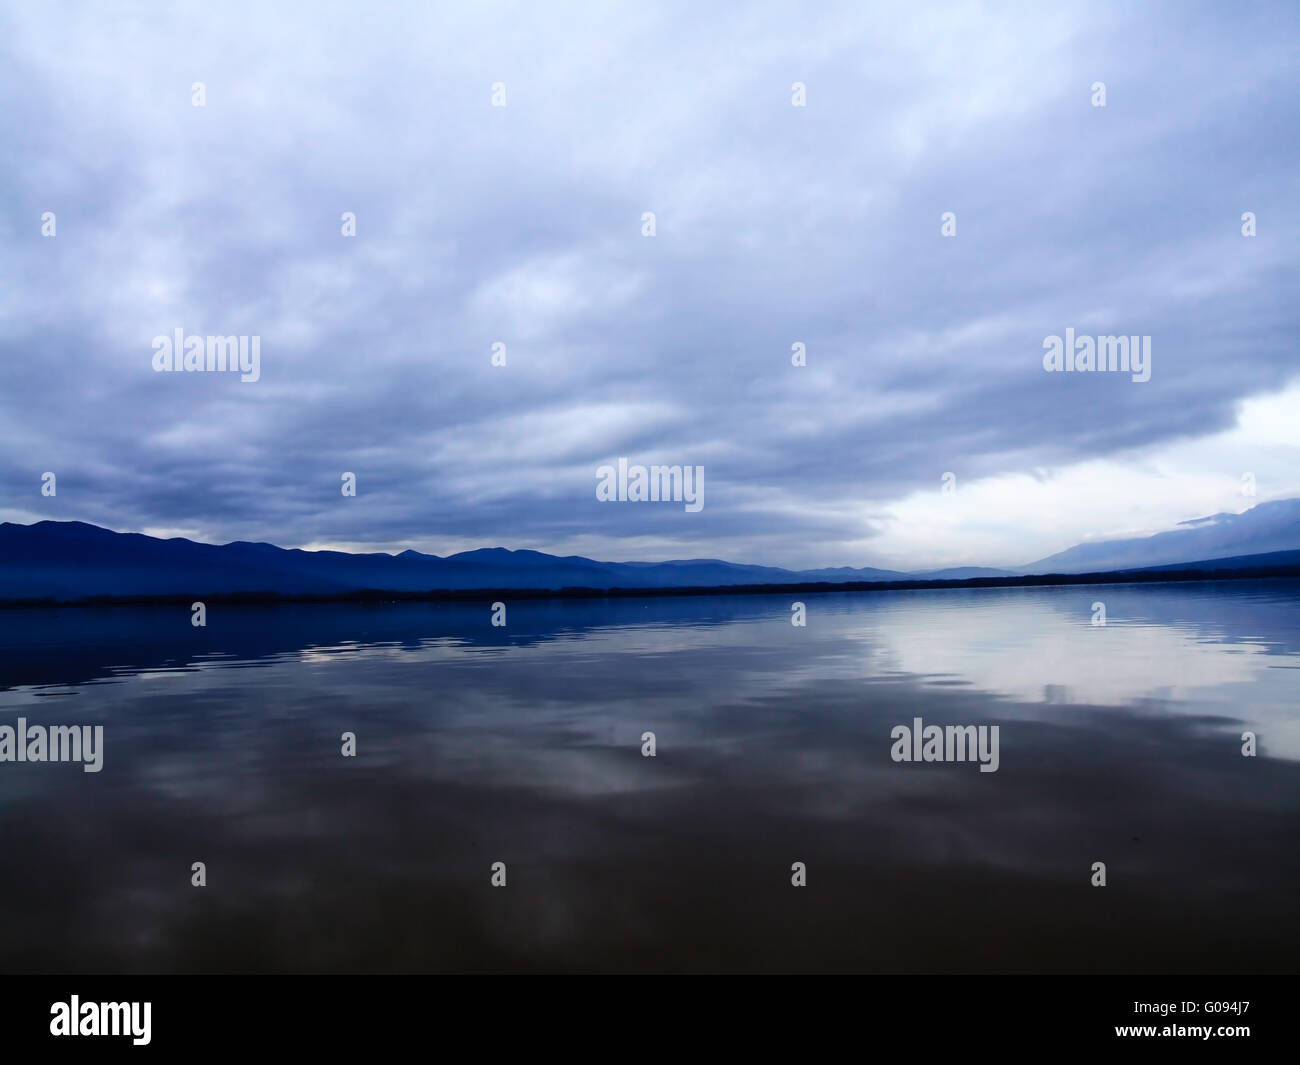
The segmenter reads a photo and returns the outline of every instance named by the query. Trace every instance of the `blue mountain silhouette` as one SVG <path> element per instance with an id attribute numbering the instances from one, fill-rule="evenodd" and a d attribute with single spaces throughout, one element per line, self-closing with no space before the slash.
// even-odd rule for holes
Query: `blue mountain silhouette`
<path id="1" fill-rule="evenodd" d="M 1196 560 L 1214 560 L 1300 549 L 1300 498 L 1261 503 L 1239 514 L 1221 513 L 1180 523 L 1176 529 L 1145 537 L 1103 541 L 1081 544 L 1023 567 L 1025 573 L 1079 573 L 1176 566 Z"/>
<path id="2" fill-rule="evenodd" d="M 0 523 L 0 600 L 51 599 L 69 601 L 100 597 L 202 595 L 337 595 L 366 590 L 417 593 L 433 591 L 603 589 L 660 589 L 808 583 L 874 582 L 1012 577 L 1012 571 L 973 567 L 906 573 L 884 569 L 840 567 L 806 570 L 737 564 L 715 559 L 676 560 L 663 562 L 602 562 L 579 556 L 554 556 L 532 550 L 478 549 L 444 557 L 408 550 L 395 554 L 284 549 L 268 543 L 241 541 L 219 545 L 117 532 L 81 522 L 42 521 L 31 525 Z M 1143 569 L 1242 568 L 1251 565 L 1293 565 L 1300 561 L 1300 499 L 1261 504 L 1242 514 L 1218 514 L 1148 538 L 1081 544 L 1016 572 L 1075 574 Z"/>

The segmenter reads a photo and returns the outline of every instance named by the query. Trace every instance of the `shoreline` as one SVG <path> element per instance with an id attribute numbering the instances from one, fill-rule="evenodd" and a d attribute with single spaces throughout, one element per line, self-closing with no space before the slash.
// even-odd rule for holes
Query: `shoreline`
<path id="1" fill-rule="evenodd" d="M 1222 569 L 1150 570 L 926 580 L 819 582 L 636 588 L 616 587 L 437 589 L 422 591 L 398 591 L 374 589 L 318 593 L 241 592 L 203 592 L 132 595 L 89 596 L 76 599 L 42 598 L 0 599 L 0 609 L 30 609 L 108 606 L 189 605 L 195 602 L 252 605 L 405 602 L 473 602 L 505 600 L 565 600 L 795 594 L 822 594 L 859 592 L 1184 583 L 1282 579 L 1300 579 L 1300 564 Z"/>

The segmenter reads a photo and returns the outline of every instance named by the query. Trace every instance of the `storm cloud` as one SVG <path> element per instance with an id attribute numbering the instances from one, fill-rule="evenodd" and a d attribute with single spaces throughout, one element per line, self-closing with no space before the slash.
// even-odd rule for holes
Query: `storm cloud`
<path id="1" fill-rule="evenodd" d="M 1240 428 L 1245 403 L 1291 402 L 1297 394 L 1299 13 L 1293 5 L 743 5 L 114 5 L 10 4 L 0 24 L 0 519 L 58 518 L 201 539 L 447 551 L 497 544 L 613 559 L 707 557 L 790 566 L 1025 562 L 1115 526 L 1154 528 L 1232 506 L 1243 470 L 1258 472 L 1260 497 L 1300 494 L 1294 435 L 1238 451 L 1202 445 Z M 599 503 L 596 470 L 619 460 L 705 467 L 705 508 Z M 1043 372 L 1043 340 L 1065 332 L 1151 336 L 1152 378 Z M 174 332 L 261 338 L 261 376 L 154 372 L 152 339 Z M 933 534 L 945 472 L 960 489 L 1017 483 Z M 1067 521 L 1039 491 L 1091 463 Z M 1147 477 L 1176 485 L 1159 506 L 1138 510 Z M 1079 517 L 1120 500 L 1123 519 Z M 43 472 L 58 473 L 57 497 L 40 495 Z M 356 473 L 356 498 L 340 494 L 342 473 Z"/>

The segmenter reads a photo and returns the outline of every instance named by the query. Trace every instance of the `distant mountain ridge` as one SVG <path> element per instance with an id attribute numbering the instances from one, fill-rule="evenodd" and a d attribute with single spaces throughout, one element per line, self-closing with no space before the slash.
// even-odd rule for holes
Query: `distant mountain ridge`
<path id="1" fill-rule="evenodd" d="M 1082 544 L 1017 571 L 968 566 L 912 573 L 866 567 L 795 570 L 706 559 L 653 562 L 602 562 L 579 556 L 554 556 L 535 551 L 485 547 L 444 557 L 408 550 L 395 554 L 284 549 L 268 543 L 239 541 L 221 545 L 116 532 L 83 522 L 0 523 L 0 600 L 10 601 L 208 595 L 332 596 L 365 591 L 405 593 L 474 591 L 496 589 L 557 591 L 568 588 L 613 589 L 662 589 L 770 585 L 988 579 L 1052 573 L 1071 574 L 1158 569 L 1233 569 L 1265 564 L 1294 565 L 1300 546 L 1300 499 L 1262 504 L 1240 515 L 1214 515 L 1147 538 Z"/>
<path id="2" fill-rule="evenodd" d="M 242 541 L 216 546 L 182 538 L 162 539 L 134 533 L 119 533 L 86 523 L 43 521 L 32 525 L 0 524 L 0 599 L 52 598 L 65 601 L 96 597 L 264 593 L 285 595 L 344 593 L 364 589 L 408 592 L 502 588 L 556 590 L 567 587 L 660 588 L 815 581 L 886 580 L 905 576 L 896 572 L 869 568 L 798 572 L 772 567 L 737 565 L 713 559 L 618 563 L 602 562 L 578 556 L 557 557 L 534 551 L 484 548 L 443 557 L 407 550 L 398 554 L 300 550 Z"/>
<path id="3" fill-rule="evenodd" d="M 1160 567 L 1182 564 L 1194 560 L 1218 559 L 1300 549 L 1300 498 L 1261 503 L 1239 514 L 1220 513 L 1183 522 L 1176 528 L 1147 537 L 1102 541 L 1080 544 L 1026 566 L 1019 571 L 1028 574 L 1098 572 Z"/>

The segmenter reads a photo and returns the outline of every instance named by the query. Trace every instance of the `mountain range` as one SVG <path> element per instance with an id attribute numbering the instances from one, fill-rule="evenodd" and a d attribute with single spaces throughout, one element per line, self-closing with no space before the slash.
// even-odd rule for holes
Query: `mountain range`
<path id="1" fill-rule="evenodd" d="M 1261 503 L 1239 514 L 1221 513 L 1180 523 L 1175 529 L 1140 538 L 1109 540 L 1080 544 L 1021 568 L 1023 573 L 1079 573 L 1159 567 L 1182 564 L 1192 560 L 1216 559 L 1294 550 L 1300 548 L 1300 498 Z"/>
<path id="2" fill-rule="evenodd" d="M 1226 568 L 1300 563 L 1300 498 L 1260 504 L 1240 514 L 1216 514 L 1149 537 L 1084 543 L 1015 570 L 967 567 L 908 573 L 884 569 L 844 567 L 796 570 L 701 559 L 660 562 L 602 562 L 578 556 L 558 557 L 535 551 L 486 548 L 443 557 L 409 550 L 396 554 L 285 549 L 266 543 L 242 541 L 219 545 L 117 532 L 81 522 L 0 523 L 0 601 L 51 599 L 66 603 L 89 598 L 191 595 L 340 595 L 365 590 L 409 593 L 470 590 L 653 589 L 784 584 L 950 580 L 1161 569 Z"/>

